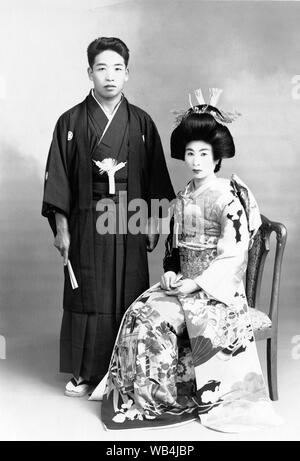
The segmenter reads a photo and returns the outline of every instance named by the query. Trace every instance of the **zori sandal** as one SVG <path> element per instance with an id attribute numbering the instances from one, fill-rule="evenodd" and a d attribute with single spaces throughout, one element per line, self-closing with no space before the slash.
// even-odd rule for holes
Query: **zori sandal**
<path id="1" fill-rule="evenodd" d="M 67 384 L 65 388 L 65 395 L 71 397 L 82 397 L 88 394 L 92 387 L 92 386 L 90 382 L 85 380 L 78 380 L 78 381 L 73 377 Z"/>

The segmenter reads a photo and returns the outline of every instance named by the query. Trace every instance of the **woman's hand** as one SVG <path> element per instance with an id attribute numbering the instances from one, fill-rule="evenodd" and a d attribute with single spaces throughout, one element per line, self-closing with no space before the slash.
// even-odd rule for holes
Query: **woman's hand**
<path id="1" fill-rule="evenodd" d="M 165 290 L 172 290 L 172 289 L 177 287 L 177 283 L 181 283 L 180 282 L 176 282 L 177 278 L 177 274 L 175 272 L 171 271 L 166 271 L 161 277 L 161 288 Z"/>
<path id="2" fill-rule="evenodd" d="M 196 282 L 194 280 L 190 279 L 185 279 L 183 280 L 178 282 L 176 288 L 172 289 L 168 292 L 165 294 L 172 296 L 182 296 L 187 295 L 199 290 L 200 289 Z"/>

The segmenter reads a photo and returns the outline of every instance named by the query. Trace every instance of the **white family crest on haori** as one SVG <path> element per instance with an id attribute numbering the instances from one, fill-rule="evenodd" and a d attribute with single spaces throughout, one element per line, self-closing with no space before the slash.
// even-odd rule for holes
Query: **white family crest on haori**
<path id="1" fill-rule="evenodd" d="M 68 131 L 67 138 L 68 141 L 71 141 L 73 138 L 73 132 L 72 131 Z"/>
<path id="2" fill-rule="evenodd" d="M 127 162 L 123 162 L 117 163 L 117 160 L 112 158 L 106 158 L 102 161 L 97 161 L 93 160 L 93 161 L 99 169 L 99 174 L 107 173 L 109 180 L 109 193 L 111 194 L 115 194 L 115 179 L 114 177 L 116 172 L 121 169 L 125 166 Z"/>

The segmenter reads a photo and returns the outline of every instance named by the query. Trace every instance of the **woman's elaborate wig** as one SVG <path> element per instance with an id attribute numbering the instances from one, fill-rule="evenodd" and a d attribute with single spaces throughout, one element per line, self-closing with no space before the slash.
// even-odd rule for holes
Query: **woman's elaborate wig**
<path id="1" fill-rule="evenodd" d="M 171 157 L 181 160 L 184 160 L 185 156 L 185 149 L 187 144 L 191 141 L 204 141 L 212 146 L 214 160 L 220 160 L 224 158 L 232 158 L 235 154 L 235 145 L 231 134 L 228 128 L 215 120 L 215 118 L 209 113 L 200 113 L 190 112 L 174 130 L 171 135 Z"/>
<path id="2" fill-rule="evenodd" d="M 240 114 L 236 112 L 235 113 L 225 112 L 210 104 L 205 103 L 200 89 L 195 92 L 197 100 L 202 103 L 192 107 L 191 103 L 191 108 L 185 112 L 177 113 L 177 120 L 178 126 L 173 130 L 170 141 L 171 147 L 171 157 L 180 160 L 184 160 L 185 156 L 185 149 L 187 144 L 191 141 L 204 141 L 212 146 L 214 160 L 220 161 L 225 158 L 232 158 L 235 154 L 235 145 L 231 134 L 229 130 L 223 123 L 229 123 L 236 119 Z M 215 105 L 222 90 L 216 89 L 210 89 L 211 95 L 210 102 L 213 101 Z"/>

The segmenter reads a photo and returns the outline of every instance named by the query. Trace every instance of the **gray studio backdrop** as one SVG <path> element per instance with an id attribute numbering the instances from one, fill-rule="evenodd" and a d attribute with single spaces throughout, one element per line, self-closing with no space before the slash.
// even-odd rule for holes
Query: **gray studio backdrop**
<path id="1" fill-rule="evenodd" d="M 299 163 L 300 129 L 300 91 L 297 86 L 300 72 L 300 4 L 296 2 L 209 2 L 182 0 L 113 1 L 89 0 L 0 0 L 0 221 L 1 240 L 0 251 L 0 275 L 1 289 L 0 334 L 7 339 L 7 360 L 17 357 L 21 348 L 37 344 L 42 350 L 37 360 L 42 360 L 44 349 L 58 341 L 61 312 L 63 275 L 60 257 L 52 245 L 52 236 L 46 222 L 40 215 L 44 167 L 55 122 L 60 114 L 84 98 L 91 86 L 87 76 L 86 46 L 97 36 L 119 36 L 127 43 L 131 51 L 130 74 L 126 95 L 132 103 L 139 105 L 151 114 L 160 131 L 171 176 L 176 192 L 182 187 L 188 178 L 181 163 L 169 158 L 169 136 L 173 126 L 173 116 L 170 111 L 188 107 L 188 93 L 201 86 L 207 96 L 209 87 L 220 87 L 224 89 L 219 105 L 225 109 L 236 109 L 244 115 L 231 126 L 237 149 L 236 159 L 225 161 L 220 176 L 228 176 L 234 171 L 251 187 L 265 216 L 286 224 L 289 234 L 283 269 L 281 296 L 281 315 L 290 319 L 290 328 L 286 337 L 286 348 L 294 335 L 300 334 L 297 300 L 300 296 L 299 277 L 300 256 L 298 239 L 300 174 Z M 152 283 L 160 276 L 163 245 L 163 239 L 149 259 Z M 54 356 L 49 366 L 57 366 L 58 357 Z"/>

